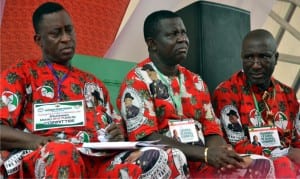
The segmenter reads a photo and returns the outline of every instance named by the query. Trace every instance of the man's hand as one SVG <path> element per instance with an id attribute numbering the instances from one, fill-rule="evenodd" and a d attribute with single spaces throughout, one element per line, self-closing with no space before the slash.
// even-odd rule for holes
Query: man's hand
<path id="1" fill-rule="evenodd" d="M 142 155 L 142 151 L 138 150 L 137 150 L 135 151 L 134 151 L 131 153 L 130 154 L 125 160 L 124 163 L 135 163 L 133 162 L 137 161 L 138 158 Z"/>
<path id="2" fill-rule="evenodd" d="M 57 140 L 58 139 L 52 136 L 46 136 L 48 137 L 42 136 L 35 136 L 35 137 L 31 139 L 33 139 L 32 142 L 28 142 L 27 145 L 27 147 L 25 148 L 34 150 L 45 145 L 49 142 Z"/>
<path id="3" fill-rule="evenodd" d="M 298 164 L 300 164 L 300 149 L 298 148 L 296 148 L 290 147 L 288 154 L 288 157 L 294 162 Z"/>
<path id="4" fill-rule="evenodd" d="M 208 164 L 212 166 L 217 168 L 221 168 L 221 170 L 237 168 L 244 168 L 243 162 L 244 162 L 243 158 L 241 157 L 237 154 L 230 148 L 227 146 L 216 147 L 218 146 L 214 147 L 209 147 L 208 149 L 207 156 Z"/>
<path id="5" fill-rule="evenodd" d="M 0 149 L 3 150 L 23 149 L 34 150 L 40 147 L 45 145 L 47 142 L 56 140 L 56 138 L 52 136 L 41 136 L 19 130 L 13 128 L 8 126 L 0 125 L 0 141 L 1 141 L 0 145 Z"/>
<path id="6" fill-rule="evenodd" d="M 108 136 L 108 141 L 124 141 L 124 135 L 123 135 L 121 130 L 117 124 L 113 123 L 111 124 L 106 128 L 106 132 Z"/>

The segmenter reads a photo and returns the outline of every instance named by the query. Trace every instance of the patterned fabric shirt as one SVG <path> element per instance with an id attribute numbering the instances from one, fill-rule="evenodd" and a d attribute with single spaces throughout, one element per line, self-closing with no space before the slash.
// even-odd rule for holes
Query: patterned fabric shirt
<path id="1" fill-rule="evenodd" d="M 64 139 L 76 138 L 82 142 L 94 141 L 98 141 L 99 130 L 107 125 L 110 119 L 118 123 L 122 119 L 114 111 L 110 102 L 110 98 L 107 90 L 103 83 L 94 76 L 88 73 L 82 71 L 74 67 L 67 67 L 56 64 L 51 64 L 44 61 L 36 60 L 26 60 L 19 63 L 15 66 L 3 71 L 1 75 L 1 79 L 0 93 L 2 96 L 0 103 L 0 124 L 7 125 L 18 128 L 25 131 L 44 136 L 55 136 Z M 73 101 L 76 100 L 84 100 L 85 108 L 85 125 L 77 127 L 70 127 L 47 129 L 49 130 L 34 131 L 34 126 L 33 105 L 61 101 Z"/>
<path id="2" fill-rule="evenodd" d="M 119 95 L 117 101 L 117 105 L 125 121 L 127 129 L 129 140 L 138 140 L 154 132 L 158 132 L 170 137 L 168 122 L 171 119 L 178 120 L 190 118 L 194 119 L 198 128 L 203 131 L 203 135 L 216 134 L 223 135 L 221 129 L 213 111 L 208 90 L 206 85 L 202 79 L 197 75 L 191 72 L 178 64 L 179 77 L 175 77 L 169 78 L 158 71 L 150 59 L 148 58 L 137 65 L 134 69 L 129 72 L 121 86 Z"/>
<path id="3" fill-rule="evenodd" d="M 258 145 L 254 145 L 249 142 L 249 138 L 248 127 L 266 126 L 272 124 L 277 127 L 281 144 L 284 148 L 292 145 L 295 147 L 300 147 L 300 137 L 299 139 L 300 130 L 299 126 L 300 122 L 299 116 L 297 116 L 299 109 L 299 104 L 297 101 L 295 93 L 292 89 L 273 78 L 271 78 L 272 85 L 266 90 L 267 92 L 259 90 L 257 86 L 250 86 L 246 81 L 246 75 L 241 71 L 234 74 L 229 80 L 225 81 L 218 86 L 214 92 L 213 101 L 217 117 L 220 118 L 224 130 L 227 137 L 228 141 L 234 145 L 237 152 L 242 153 L 251 153 L 262 154 L 262 147 Z M 243 131 L 232 131 L 226 126 L 229 122 L 229 117 L 230 113 L 238 117 L 236 125 L 242 125 Z M 272 123 L 267 119 L 267 111 L 269 110 L 273 113 Z M 267 94 L 267 98 L 263 97 Z M 257 115 L 260 111 L 261 115 Z M 260 116 L 264 119 L 262 121 Z"/>

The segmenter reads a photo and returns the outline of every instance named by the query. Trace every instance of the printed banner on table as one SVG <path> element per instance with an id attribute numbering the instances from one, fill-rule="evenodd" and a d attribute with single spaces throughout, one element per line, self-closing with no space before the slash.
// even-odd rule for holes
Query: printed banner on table
<path id="1" fill-rule="evenodd" d="M 34 131 L 43 130 L 54 128 L 70 127 L 79 126 L 84 126 L 85 124 L 85 113 L 84 102 L 83 100 L 79 100 L 77 101 L 68 101 L 62 102 L 48 103 L 34 104 Z"/>

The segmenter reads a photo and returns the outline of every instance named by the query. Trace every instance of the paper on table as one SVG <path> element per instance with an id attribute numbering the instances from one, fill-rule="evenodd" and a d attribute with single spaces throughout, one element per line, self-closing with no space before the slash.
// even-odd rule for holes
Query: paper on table
<path id="1" fill-rule="evenodd" d="M 89 143 L 83 143 L 82 147 L 90 148 L 94 149 L 103 150 L 114 149 L 114 150 L 131 149 L 135 149 L 138 142 L 91 142 Z"/>
<path id="2" fill-rule="evenodd" d="M 143 147 L 156 147 L 163 148 L 167 146 L 168 145 L 158 144 L 157 143 L 158 141 L 142 141 L 135 142 L 123 141 L 121 142 L 97 142 L 83 143 L 82 147 L 94 149 L 101 150 L 120 150 L 131 149 L 135 149 Z"/>

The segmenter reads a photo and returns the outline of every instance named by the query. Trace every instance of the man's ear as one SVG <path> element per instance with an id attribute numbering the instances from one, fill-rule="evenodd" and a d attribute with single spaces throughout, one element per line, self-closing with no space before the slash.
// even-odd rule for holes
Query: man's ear
<path id="1" fill-rule="evenodd" d="M 155 51 L 156 49 L 156 44 L 154 39 L 149 37 L 149 38 L 146 39 L 146 41 L 148 48 L 149 51 Z"/>
<path id="2" fill-rule="evenodd" d="M 35 34 L 34 36 L 34 40 L 37 45 L 41 47 L 42 47 L 41 39 L 41 35 L 39 34 Z"/>
<path id="3" fill-rule="evenodd" d="M 275 65 L 276 65 L 278 60 L 279 54 L 277 51 L 275 54 Z"/>

